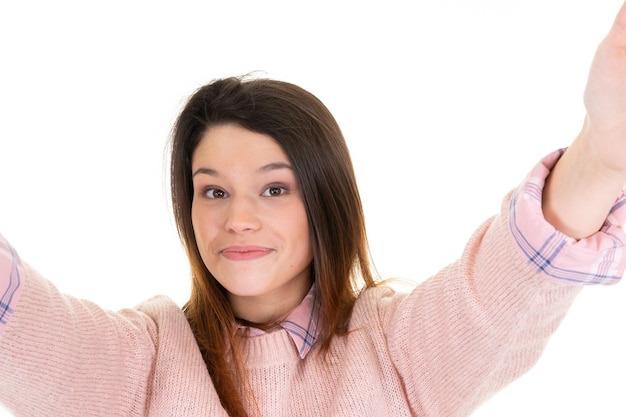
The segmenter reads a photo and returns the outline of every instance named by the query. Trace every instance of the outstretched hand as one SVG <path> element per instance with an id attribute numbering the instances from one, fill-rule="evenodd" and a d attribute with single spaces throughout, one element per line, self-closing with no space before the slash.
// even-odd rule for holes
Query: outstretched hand
<path id="1" fill-rule="evenodd" d="M 547 180 L 543 195 L 543 212 L 546 219 L 558 230 L 576 239 L 584 238 L 598 231 L 602 226 L 610 210 L 626 181 L 626 2 L 621 8 L 610 31 L 598 47 L 592 63 L 584 96 L 584 102 L 587 112 L 583 127 L 579 135 L 554 167 Z"/>

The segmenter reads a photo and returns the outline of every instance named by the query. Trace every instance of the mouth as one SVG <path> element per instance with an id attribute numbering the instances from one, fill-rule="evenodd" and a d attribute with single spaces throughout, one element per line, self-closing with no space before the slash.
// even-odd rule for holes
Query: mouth
<path id="1" fill-rule="evenodd" d="M 264 247 L 254 246 L 231 246 L 221 250 L 220 253 L 222 256 L 230 260 L 239 261 L 252 260 L 261 258 L 267 255 L 272 252 L 272 249 Z"/>

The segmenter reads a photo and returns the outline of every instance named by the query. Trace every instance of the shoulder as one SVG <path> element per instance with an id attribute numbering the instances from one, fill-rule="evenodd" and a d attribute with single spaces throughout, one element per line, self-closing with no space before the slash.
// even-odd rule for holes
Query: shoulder
<path id="1" fill-rule="evenodd" d="M 173 317 L 184 317 L 184 314 L 181 308 L 170 298 L 164 295 L 158 295 L 150 298 L 137 305 L 135 309 L 155 318 L 166 317 L 172 316 Z"/>
<path id="2" fill-rule="evenodd" d="M 354 306 L 351 323 L 358 323 L 364 320 L 369 321 L 373 319 L 379 321 L 385 321 L 388 316 L 409 296 L 410 292 L 413 288 L 406 290 L 402 286 L 402 289 L 397 289 L 389 285 L 383 283 L 375 287 L 364 289 L 359 295 Z"/>
<path id="3" fill-rule="evenodd" d="M 160 333 L 166 328 L 171 327 L 188 326 L 187 321 L 182 308 L 166 295 L 156 295 L 142 302 L 133 308 L 120 311 L 120 313 L 127 315 L 139 315 L 154 323 Z"/>

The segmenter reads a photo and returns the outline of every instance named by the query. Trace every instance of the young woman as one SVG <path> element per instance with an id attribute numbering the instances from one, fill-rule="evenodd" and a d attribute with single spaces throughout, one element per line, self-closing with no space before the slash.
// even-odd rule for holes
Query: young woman
<path id="1" fill-rule="evenodd" d="M 230 78 L 214 81 L 195 92 L 176 121 L 171 148 L 172 201 L 179 233 L 190 260 L 193 282 L 192 296 L 182 310 L 166 297 L 156 297 L 134 308 L 113 313 L 63 294 L 20 259 L 8 242 L 0 240 L 0 370 L 0 400 L 18 416 L 65 415 L 148 416 L 463 416 L 534 364 L 583 284 L 615 283 L 626 268 L 623 185 L 626 177 L 626 10 L 624 6 L 594 59 L 585 96 L 587 116 L 580 134 L 567 150 L 558 151 L 543 159 L 518 188 L 504 198 L 501 212 L 478 227 L 460 259 L 405 295 L 376 282 L 369 263 L 362 209 L 348 151 L 334 118 L 317 98 L 295 85 L 274 80 Z"/>

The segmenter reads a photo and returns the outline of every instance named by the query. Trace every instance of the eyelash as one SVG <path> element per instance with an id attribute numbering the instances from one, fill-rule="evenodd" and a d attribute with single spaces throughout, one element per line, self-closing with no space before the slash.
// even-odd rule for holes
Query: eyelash
<path id="1" fill-rule="evenodd" d="M 266 187 L 261 195 L 265 197 L 274 197 L 281 196 L 285 194 L 289 191 L 285 185 L 279 184 L 271 184 Z M 210 199 L 221 199 L 228 198 L 228 193 L 222 189 L 215 187 L 208 187 L 203 190 L 203 195 Z M 271 195 L 269 191 L 273 189 L 280 189 L 280 194 L 276 195 Z M 214 196 L 216 192 L 223 193 L 223 197 L 216 197 Z"/>

